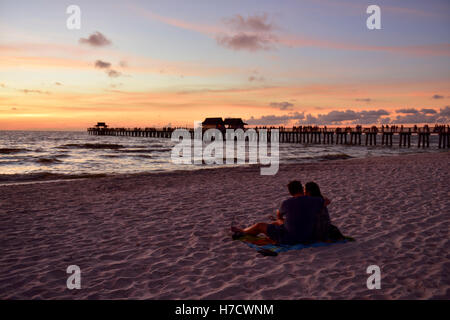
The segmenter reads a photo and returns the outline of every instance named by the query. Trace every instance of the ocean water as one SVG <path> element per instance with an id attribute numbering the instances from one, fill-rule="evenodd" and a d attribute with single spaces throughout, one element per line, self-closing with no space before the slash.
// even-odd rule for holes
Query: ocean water
<path id="1" fill-rule="evenodd" d="M 133 137 L 91 136 L 86 132 L 0 131 L 0 183 L 6 183 L 43 180 L 49 180 L 121 174 L 129 174 L 145 172 L 159 172 L 179 170 L 196 170 L 206 168 L 220 167 L 218 165 L 195 164 L 183 165 L 171 163 L 171 150 L 176 143 L 168 139 Z M 280 165 L 287 163 L 296 163 L 313 162 L 337 159 L 359 158 L 423 152 L 439 152 L 437 145 L 437 136 L 431 136 L 430 148 L 417 148 L 417 137 L 413 137 L 411 148 L 398 148 L 398 142 L 395 138 L 393 147 L 380 146 L 382 138 L 378 137 L 377 146 L 309 145 L 297 144 L 280 144 Z"/>

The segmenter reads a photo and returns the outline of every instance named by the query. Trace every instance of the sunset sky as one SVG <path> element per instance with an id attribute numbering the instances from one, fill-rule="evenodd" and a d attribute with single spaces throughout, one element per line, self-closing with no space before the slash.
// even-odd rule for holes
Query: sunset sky
<path id="1" fill-rule="evenodd" d="M 450 0 L 334 1 L 330 0 L 264 1 L 260 0 L 124 1 L 22 1 L 0 0 L 0 130 L 83 130 L 101 120 L 115 127 L 194 125 L 193 121 L 215 116 L 245 118 L 250 125 L 346 124 L 450 122 Z M 381 30 L 368 30 L 366 26 L 366 7 L 374 3 L 381 7 Z M 81 30 L 68 30 L 66 8 L 73 3 L 81 8 Z"/>

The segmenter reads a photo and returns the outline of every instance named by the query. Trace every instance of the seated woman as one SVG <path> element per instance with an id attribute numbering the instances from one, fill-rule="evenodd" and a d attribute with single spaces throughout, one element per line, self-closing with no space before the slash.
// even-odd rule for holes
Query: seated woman
<path id="1" fill-rule="evenodd" d="M 305 195 L 313 197 L 319 197 L 324 199 L 324 205 L 322 209 L 316 217 L 314 225 L 314 230 L 313 237 L 315 241 L 325 241 L 330 240 L 334 241 L 341 240 L 345 239 L 345 238 L 337 227 L 331 224 L 331 222 L 327 206 L 332 202 L 326 198 L 322 196 L 320 189 L 317 183 L 313 182 L 308 182 L 305 186 Z"/>

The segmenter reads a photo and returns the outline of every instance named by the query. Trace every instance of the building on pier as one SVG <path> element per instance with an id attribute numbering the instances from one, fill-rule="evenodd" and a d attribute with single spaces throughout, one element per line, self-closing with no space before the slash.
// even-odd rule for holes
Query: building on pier
<path id="1" fill-rule="evenodd" d="M 204 130 L 211 129 L 217 129 L 221 130 L 226 129 L 244 129 L 247 124 L 240 118 L 227 118 L 224 120 L 220 117 L 216 117 L 214 118 L 207 118 L 202 122 L 202 126 Z"/>
<path id="2" fill-rule="evenodd" d="M 217 129 L 221 130 L 225 128 L 225 123 L 221 117 L 216 117 L 218 118 L 206 118 L 202 123 L 202 127 L 204 130 L 211 129 Z"/>
<path id="3" fill-rule="evenodd" d="M 97 123 L 94 127 L 98 129 L 107 129 L 108 127 L 108 125 L 104 122 L 97 122 Z"/>
<path id="4" fill-rule="evenodd" d="M 244 129 L 245 125 L 247 125 L 247 123 L 244 123 L 242 119 L 240 118 L 226 118 L 224 122 L 225 125 L 227 129 Z"/>

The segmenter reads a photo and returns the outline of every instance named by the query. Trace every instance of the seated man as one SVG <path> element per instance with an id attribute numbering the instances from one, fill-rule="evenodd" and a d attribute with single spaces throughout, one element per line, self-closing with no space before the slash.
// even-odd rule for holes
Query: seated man
<path id="1" fill-rule="evenodd" d="M 302 184 L 298 181 L 293 181 L 288 184 L 288 191 L 293 196 L 283 202 L 277 214 L 277 221 L 272 224 L 262 223 L 258 223 L 250 227 L 243 229 L 232 227 L 233 232 L 246 234 L 256 236 L 261 233 L 265 234 L 270 238 L 280 244 L 293 244 L 309 242 L 313 241 L 313 234 L 316 217 L 320 212 L 324 205 L 324 200 L 319 197 L 312 197 L 304 195 Z"/>

